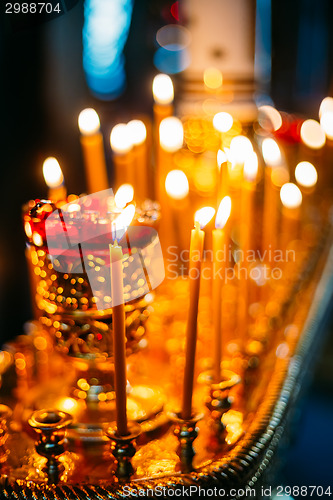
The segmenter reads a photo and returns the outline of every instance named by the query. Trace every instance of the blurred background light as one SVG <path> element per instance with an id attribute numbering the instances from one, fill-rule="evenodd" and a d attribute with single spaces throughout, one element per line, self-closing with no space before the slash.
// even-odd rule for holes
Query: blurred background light
<path id="1" fill-rule="evenodd" d="M 123 50 L 128 34 L 132 16 L 133 0 L 85 0 L 84 15 L 83 38 L 83 65 L 88 86 L 93 94 L 100 99 L 109 100 L 116 98 L 122 93 L 126 85 L 126 76 L 125 72 Z"/>
<path id="2" fill-rule="evenodd" d="M 182 26 L 173 24 L 169 24 L 159 29 L 156 35 L 156 40 L 159 46 L 154 56 L 154 65 L 161 72 L 169 74 L 175 74 L 184 71 L 188 66 L 190 62 L 189 52 L 188 52 L 187 48 L 191 40 L 190 33 L 188 29 Z"/>

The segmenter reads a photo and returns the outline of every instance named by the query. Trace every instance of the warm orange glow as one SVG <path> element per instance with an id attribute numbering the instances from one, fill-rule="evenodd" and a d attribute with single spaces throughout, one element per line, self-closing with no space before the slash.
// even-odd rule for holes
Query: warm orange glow
<path id="1" fill-rule="evenodd" d="M 295 171 L 295 177 L 298 184 L 304 187 L 313 187 L 317 183 L 318 177 L 317 171 L 313 164 L 306 161 L 302 161 L 296 166 Z"/>
<path id="2" fill-rule="evenodd" d="M 55 188 L 61 186 L 64 180 L 63 174 L 59 163 L 56 158 L 52 157 L 48 157 L 43 164 L 43 175 L 46 183 L 49 188 Z"/>
<path id="3" fill-rule="evenodd" d="M 174 96 L 174 90 L 173 83 L 171 79 L 168 75 L 164 74 L 159 74 L 154 78 L 152 87 L 153 95 L 155 103 L 160 104 L 166 105 L 172 103 Z"/>
<path id="4" fill-rule="evenodd" d="M 231 199 L 229 196 L 225 196 L 220 203 L 216 216 L 215 223 L 215 227 L 218 228 L 222 229 L 224 227 L 228 220 L 231 213 L 231 209 L 232 205 Z"/>
<path id="5" fill-rule="evenodd" d="M 195 212 L 194 218 L 194 222 L 198 222 L 202 230 L 207 224 L 208 224 L 213 217 L 215 213 L 215 209 L 212 207 L 204 207 Z"/>
<path id="6" fill-rule="evenodd" d="M 323 130 L 320 125 L 320 123 L 313 119 L 309 119 L 304 121 L 301 127 L 300 133 L 303 143 L 310 148 L 315 149 L 319 149 L 325 145 L 326 139 L 325 134 Z"/>
<path id="7" fill-rule="evenodd" d="M 325 97 L 321 103 L 319 111 L 319 118 L 321 118 L 322 114 L 326 112 L 333 112 L 333 97 Z"/>
<path id="8" fill-rule="evenodd" d="M 92 135 L 98 132 L 100 128 L 100 120 L 98 115 L 96 111 L 92 108 L 85 108 L 79 115 L 78 120 L 78 124 L 81 134 L 86 135 Z"/>
<path id="9" fill-rule="evenodd" d="M 263 105 L 258 108 L 259 116 L 259 122 L 262 128 L 271 132 L 278 130 L 282 124 L 282 119 L 281 115 L 278 110 L 273 107 L 269 105 Z"/>
<path id="10" fill-rule="evenodd" d="M 129 152 L 132 148 L 132 144 L 129 133 L 128 134 L 128 129 L 126 124 L 121 123 L 114 126 L 111 132 L 110 137 L 110 142 L 112 150 L 117 154 L 125 154 Z"/>
<path id="11" fill-rule="evenodd" d="M 218 150 L 217 157 L 217 163 L 219 168 L 221 167 L 222 163 L 224 163 L 228 160 L 227 156 L 225 152 L 221 150 Z"/>
<path id="12" fill-rule="evenodd" d="M 333 111 L 325 111 L 322 115 L 320 121 L 321 126 L 328 139 L 333 140 Z"/>
<path id="13" fill-rule="evenodd" d="M 262 147 L 262 151 L 264 159 L 266 164 L 270 166 L 275 166 L 280 164 L 282 160 L 281 152 L 279 147 L 275 140 L 271 138 L 267 138 L 263 140 Z"/>
<path id="14" fill-rule="evenodd" d="M 165 188 L 168 195 L 175 200 L 179 200 L 184 199 L 188 195 L 189 191 L 189 183 L 186 175 L 183 171 L 179 170 L 172 170 L 167 174 L 165 182 Z"/>
<path id="15" fill-rule="evenodd" d="M 132 120 L 127 124 L 127 128 L 129 135 L 131 143 L 136 146 L 142 144 L 146 140 L 147 134 L 146 127 L 144 123 L 140 120 Z"/>
<path id="16" fill-rule="evenodd" d="M 115 195 L 115 203 L 117 207 L 121 209 L 123 208 L 129 203 L 133 200 L 134 194 L 134 189 L 132 185 L 127 183 L 122 185 L 118 188 L 118 189 Z"/>
<path id="17" fill-rule="evenodd" d="M 245 179 L 251 182 L 251 181 L 255 181 L 258 173 L 258 159 L 257 155 L 254 151 L 246 157 L 244 164 L 244 171 L 243 169 Z"/>
<path id="18" fill-rule="evenodd" d="M 37 232 L 33 232 L 32 237 L 33 243 L 37 246 L 42 246 L 43 242 L 41 235 Z"/>
<path id="19" fill-rule="evenodd" d="M 77 203 L 71 203 L 67 205 L 67 210 L 65 210 L 69 213 L 77 212 L 81 210 L 81 206 Z"/>
<path id="20" fill-rule="evenodd" d="M 183 126 L 181 120 L 175 117 L 167 117 L 160 122 L 159 132 L 160 144 L 163 149 L 168 152 L 175 152 L 181 148 L 183 144 L 184 136 Z"/>
<path id="21" fill-rule="evenodd" d="M 249 155 L 253 152 L 253 148 L 250 140 L 244 136 L 240 135 L 235 137 L 231 140 L 229 154 L 229 158 L 234 166 L 236 164 L 244 163 L 248 155 Z"/>
<path id="22" fill-rule="evenodd" d="M 218 68 L 211 67 L 204 70 L 204 72 L 203 79 L 206 86 L 210 89 L 217 89 L 221 87 L 223 82 L 223 77 L 221 72 Z"/>
<path id="23" fill-rule="evenodd" d="M 274 186 L 281 188 L 284 184 L 288 183 L 290 179 L 290 177 L 288 169 L 284 166 L 277 166 L 272 169 L 271 174 L 271 180 Z"/>
<path id="24" fill-rule="evenodd" d="M 30 223 L 27 220 L 27 223 L 26 221 L 24 225 L 25 231 L 25 232 L 28 238 L 31 238 L 32 234 L 32 231 Z"/>
<path id="25" fill-rule="evenodd" d="M 215 115 L 213 119 L 213 124 L 214 128 L 220 132 L 224 133 L 229 131 L 231 128 L 233 124 L 233 117 L 228 113 L 224 112 L 220 112 L 216 114 Z"/>
<path id="26" fill-rule="evenodd" d="M 284 207 L 292 209 L 298 208 L 301 205 L 302 201 L 302 194 L 299 188 L 295 184 L 291 183 L 286 183 L 281 187 L 280 194 L 280 198 L 282 203 Z"/>

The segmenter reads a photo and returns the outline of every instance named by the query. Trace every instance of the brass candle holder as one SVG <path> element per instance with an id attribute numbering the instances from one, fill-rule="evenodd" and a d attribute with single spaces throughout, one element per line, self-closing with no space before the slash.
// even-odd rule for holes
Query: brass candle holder
<path id="1" fill-rule="evenodd" d="M 213 425 L 217 433 L 219 434 L 225 429 L 221 419 L 224 413 L 228 411 L 232 407 L 233 399 L 230 393 L 233 388 L 241 382 L 241 377 L 233 371 L 227 370 L 221 370 L 221 381 L 218 383 L 211 383 L 209 397 L 207 398 L 206 405 L 210 411 Z"/>
<path id="2" fill-rule="evenodd" d="M 135 442 L 141 433 L 141 429 L 140 425 L 134 422 L 128 424 L 129 434 L 122 436 L 117 433 L 117 428 L 113 426 L 108 427 L 105 432 L 106 436 L 112 441 L 111 452 L 115 459 L 115 469 L 112 471 L 118 480 L 125 480 L 130 478 L 134 474 L 135 470 L 133 467 L 131 460 L 134 456 L 136 452 Z"/>
<path id="3" fill-rule="evenodd" d="M 48 482 L 54 484 L 58 483 L 64 468 L 59 461 L 59 457 L 65 452 L 65 440 L 66 428 L 72 423 L 72 419 L 71 415 L 65 412 L 51 409 L 53 410 L 40 410 L 33 413 L 28 423 L 37 432 L 39 440 L 36 443 L 36 450 L 38 454 L 46 458 L 47 462 L 43 471 L 47 474 Z"/>
<path id="4" fill-rule="evenodd" d="M 6 443 L 8 436 L 7 420 L 11 417 L 12 413 L 12 411 L 8 406 L 1 404 L 0 407 L 0 465 L 6 462 L 8 454 L 9 453 L 6 447 Z"/>
<path id="5" fill-rule="evenodd" d="M 199 430 L 196 424 L 204 417 L 204 413 L 194 413 L 190 419 L 183 419 L 180 412 L 175 413 L 170 413 L 170 418 L 175 425 L 174 432 L 175 436 L 178 438 L 179 444 L 177 451 L 180 461 L 180 471 L 183 473 L 188 473 L 193 471 L 193 459 L 196 453 L 193 444 L 198 435 Z"/>

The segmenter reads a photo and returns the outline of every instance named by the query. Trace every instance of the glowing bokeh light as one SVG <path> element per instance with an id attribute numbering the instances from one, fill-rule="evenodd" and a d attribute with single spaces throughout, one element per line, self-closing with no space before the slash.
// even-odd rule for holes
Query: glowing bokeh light
<path id="1" fill-rule="evenodd" d="M 219 69 L 213 67 L 207 68 L 204 71 L 203 78 L 205 86 L 210 89 L 215 90 L 221 87 L 223 82 L 223 78 L 222 73 Z"/>
<path id="2" fill-rule="evenodd" d="M 141 144 L 145 141 L 147 136 L 147 132 L 145 124 L 140 120 L 131 120 L 127 125 L 127 129 L 129 134 L 131 143 L 135 146 L 137 146 Z"/>
<path id="3" fill-rule="evenodd" d="M 80 112 L 78 119 L 78 124 L 80 132 L 84 135 L 91 135 L 99 131 L 100 127 L 100 120 L 98 115 L 96 111 L 92 108 L 86 108 Z"/>
<path id="4" fill-rule="evenodd" d="M 186 175 L 183 171 L 179 170 L 172 170 L 167 174 L 165 182 L 165 188 L 167 193 L 172 199 L 179 200 L 184 199 L 188 195 L 189 191 L 189 183 Z"/>
<path id="5" fill-rule="evenodd" d="M 313 164 L 307 161 L 303 161 L 298 163 L 295 169 L 295 177 L 298 184 L 304 187 L 308 187 L 308 188 L 312 187 L 317 183 L 318 177 L 317 171 Z"/>
<path id="6" fill-rule="evenodd" d="M 173 101 L 174 97 L 174 88 L 173 83 L 169 75 L 163 74 L 159 74 L 154 77 L 152 88 L 154 100 L 157 104 L 162 104 L 164 105 L 169 104 Z"/>
<path id="7" fill-rule="evenodd" d="M 286 183 L 281 187 L 280 194 L 280 198 L 282 203 L 284 207 L 291 209 L 295 209 L 299 207 L 301 205 L 302 201 L 302 194 L 299 188 L 293 183 Z"/>
<path id="8" fill-rule="evenodd" d="M 281 115 L 278 110 L 276 110 L 273 106 L 267 105 L 263 105 L 258 108 L 258 113 L 259 115 L 258 120 L 261 126 L 266 130 L 271 132 L 276 131 L 282 126 L 282 119 Z"/>
<path id="9" fill-rule="evenodd" d="M 231 140 L 228 158 L 234 164 L 239 164 L 244 163 L 248 155 L 249 155 L 253 152 L 253 148 L 250 140 L 244 136 L 240 135 L 235 137 Z"/>
<path id="10" fill-rule="evenodd" d="M 252 182 L 256 180 L 258 172 L 258 157 L 257 155 L 254 151 L 248 155 L 245 160 L 244 165 L 244 176 L 246 180 Z"/>
<path id="11" fill-rule="evenodd" d="M 216 114 L 215 115 L 213 119 L 213 124 L 214 128 L 220 132 L 224 133 L 229 131 L 231 128 L 233 124 L 233 117 L 228 113 L 224 112 L 220 112 Z"/>
<path id="12" fill-rule="evenodd" d="M 320 123 L 322 128 L 328 139 L 333 140 L 333 111 L 325 111 L 322 115 L 320 119 Z"/>
<path id="13" fill-rule="evenodd" d="M 325 133 L 322 128 L 319 122 L 313 119 L 309 119 L 304 121 L 301 127 L 300 132 L 301 138 L 304 144 L 310 148 L 314 149 L 318 149 L 322 148 L 325 144 L 326 140 Z"/>
<path id="14" fill-rule="evenodd" d="M 333 112 L 333 97 L 325 97 L 321 103 L 319 110 L 319 118 L 321 118 L 321 117 L 324 112 Z"/>
<path id="15" fill-rule="evenodd" d="M 122 123 L 121 123 L 114 126 L 111 132 L 110 137 L 110 142 L 112 150 L 117 154 L 125 154 L 130 151 L 132 147 L 132 143 L 130 137 L 128 133 L 127 125 Z"/>
<path id="16" fill-rule="evenodd" d="M 266 138 L 263 140 L 262 147 L 262 153 L 266 164 L 271 166 L 275 166 L 280 164 L 282 160 L 281 152 L 279 147 L 275 140 L 271 138 Z"/>
<path id="17" fill-rule="evenodd" d="M 168 152 L 175 152 L 181 148 L 183 144 L 184 136 L 184 132 L 182 122 L 178 118 L 174 117 L 167 117 L 160 122 L 159 132 L 160 144 L 163 149 Z"/>
<path id="18" fill-rule="evenodd" d="M 134 189 L 132 185 L 125 183 L 127 184 L 122 184 L 118 189 L 115 195 L 115 203 L 118 208 L 122 209 L 129 203 L 133 200 L 134 196 Z"/>
<path id="19" fill-rule="evenodd" d="M 49 157 L 44 160 L 43 166 L 43 175 L 46 183 L 49 188 L 56 188 L 62 185 L 64 179 L 63 174 L 61 168 L 57 159 L 53 157 Z"/>

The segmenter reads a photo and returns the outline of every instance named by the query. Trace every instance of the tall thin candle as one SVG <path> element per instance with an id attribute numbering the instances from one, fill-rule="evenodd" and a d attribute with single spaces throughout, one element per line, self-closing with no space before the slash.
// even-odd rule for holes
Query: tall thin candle
<path id="1" fill-rule="evenodd" d="M 100 121 L 97 112 L 91 108 L 87 108 L 80 113 L 78 120 L 79 127 L 81 134 L 81 138 L 80 139 L 83 153 L 88 192 L 92 193 L 108 189 L 109 185 L 107 175 L 103 141 L 103 137 L 100 131 Z"/>
<path id="2" fill-rule="evenodd" d="M 186 335 L 186 354 L 183 389 L 182 411 L 181 412 L 182 418 L 186 420 L 191 418 L 192 414 L 192 403 L 195 360 L 197 337 L 197 322 L 200 286 L 201 263 L 202 261 L 204 241 L 204 232 L 202 229 L 214 215 L 215 211 L 212 207 L 206 207 L 196 212 L 195 217 L 195 227 L 191 232 L 190 255 L 189 280 L 190 289 L 189 293 L 190 299 Z"/>
<path id="3" fill-rule="evenodd" d="M 214 382 L 216 383 L 220 382 L 221 378 L 222 343 L 222 290 L 223 284 L 222 271 L 226 264 L 225 259 L 220 257 L 227 255 L 226 254 L 225 250 L 227 246 L 226 241 L 226 237 L 224 227 L 231 213 L 231 198 L 227 196 L 222 199 L 222 200 L 219 206 L 216 217 L 215 224 L 216 229 L 212 230 L 213 248 L 213 266 L 212 273 L 213 279 L 212 288 L 213 310 L 214 334 L 214 357 L 213 374 Z"/>

